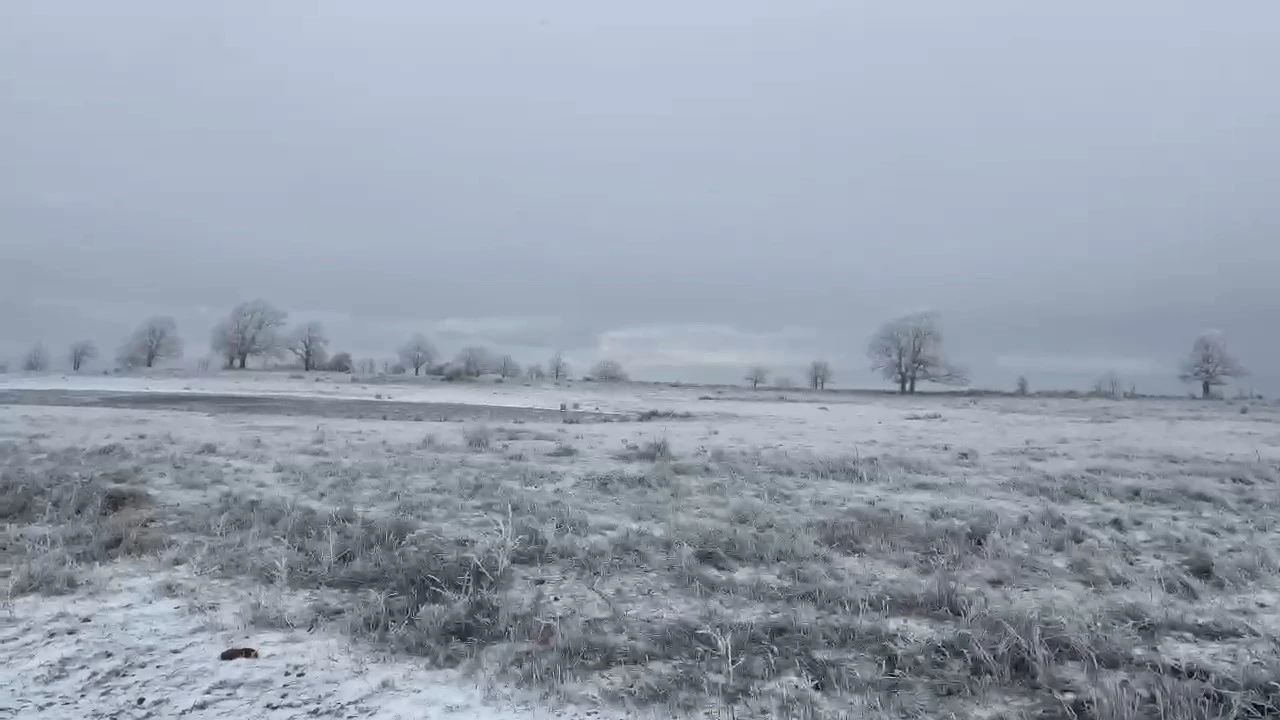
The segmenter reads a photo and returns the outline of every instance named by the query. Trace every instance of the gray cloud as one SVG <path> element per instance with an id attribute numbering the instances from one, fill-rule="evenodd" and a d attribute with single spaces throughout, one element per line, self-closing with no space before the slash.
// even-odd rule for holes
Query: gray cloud
<path id="1" fill-rule="evenodd" d="M 736 380 L 749 357 L 798 366 L 808 354 L 830 356 L 842 384 L 872 383 L 862 354 L 867 336 L 888 315 L 925 306 L 942 311 L 954 353 L 984 382 L 1007 385 L 1018 372 L 1036 373 L 1038 383 L 1077 383 L 1112 361 L 1165 390 L 1178 387 L 1166 373 L 1202 327 L 1222 327 L 1264 387 L 1280 353 L 1263 320 L 1280 312 L 1273 275 L 1280 258 L 1280 98 L 1270 91 L 1280 60 L 1272 35 L 1280 8 L 1257 0 L 1222 8 L 1142 0 L 1121 5 L 1093 0 L 1054 7 L 1004 0 L 930 6 L 814 0 L 615 4 L 562 0 L 545 3 L 210 3 L 196 7 L 152 0 L 6 3 L 0 15 L 0 355 L 13 355 L 38 338 L 59 346 L 81 335 L 112 344 L 145 314 L 175 314 L 191 345 L 202 344 L 215 317 L 240 300 L 262 295 L 302 316 L 326 317 L 340 346 L 386 354 L 414 328 L 431 333 L 442 347 L 485 341 L 537 358 L 558 347 L 585 363 L 602 354 L 626 355 L 639 375 Z"/>

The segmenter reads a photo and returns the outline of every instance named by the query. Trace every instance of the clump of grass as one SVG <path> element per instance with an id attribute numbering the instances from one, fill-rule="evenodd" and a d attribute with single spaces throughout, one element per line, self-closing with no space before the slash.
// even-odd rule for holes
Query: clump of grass
<path id="1" fill-rule="evenodd" d="M 515 566 L 545 562 L 548 542 L 534 522 L 511 514 L 495 519 L 492 532 L 463 541 L 420 531 L 423 523 L 409 516 L 360 514 L 348 506 L 320 510 L 309 505 L 235 495 L 224 497 L 216 515 L 224 543 L 214 551 L 224 573 L 256 576 L 267 584 L 291 588 L 324 588 L 338 592 L 336 604 L 312 606 L 313 616 L 341 625 L 349 632 L 450 667 L 472 656 L 479 647 L 497 642 L 530 640 L 537 626 L 534 608 L 509 595 Z M 273 537 L 264 543 L 253 538 Z"/>
<path id="2" fill-rule="evenodd" d="M 693 413 L 671 410 L 650 409 L 641 412 L 636 416 L 636 420 L 640 422 L 647 422 L 657 420 L 688 419 L 693 417 Z"/>
<path id="3" fill-rule="evenodd" d="M 216 455 L 218 452 L 218 445 L 213 442 L 204 442 L 198 448 L 195 454 L 204 455 Z"/>
<path id="4" fill-rule="evenodd" d="M 468 429 L 464 433 L 464 439 L 468 448 L 480 451 L 485 451 L 490 449 L 493 443 L 495 435 L 491 429 L 483 425 L 478 425 Z"/>
<path id="5" fill-rule="evenodd" d="M 925 474 L 925 467 L 893 458 L 855 455 L 823 456 L 792 456 L 784 454 L 764 454 L 745 458 L 722 457 L 721 463 L 747 470 L 754 470 L 784 477 L 808 478 L 861 484 L 887 481 L 897 476 L 909 474 Z"/>
<path id="6" fill-rule="evenodd" d="M 651 462 L 670 461 L 675 459 L 675 455 L 668 440 L 665 437 L 647 441 L 642 444 L 627 443 L 624 449 L 617 454 L 618 459 L 631 462 Z"/>
<path id="7" fill-rule="evenodd" d="M 11 561 L 15 567 L 10 582 L 13 593 L 61 594 L 79 587 L 80 566 L 126 557 L 154 553 L 163 547 L 165 537 L 156 514 L 153 496 L 144 489 L 116 481 L 133 479 L 128 468 L 94 473 L 85 478 L 65 472 L 62 468 L 84 466 L 90 457 L 120 459 L 128 453 L 67 450 L 35 457 L 13 447 L 0 455 L 7 455 L 7 462 L 0 469 L 0 519 L 8 528 L 0 531 L 0 559 Z"/>
<path id="8" fill-rule="evenodd" d="M 546 454 L 550 457 L 576 457 L 580 452 L 575 446 L 561 442 L 557 443 L 556 447 Z"/>
<path id="9" fill-rule="evenodd" d="M 555 435 L 550 433 L 528 429 L 507 427 L 500 427 L 495 432 L 496 436 L 500 439 L 507 441 L 536 440 L 537 441 L 553 441 L 557 439 Z M 517 425 L 523 422 L 516 420 Z"/>
<path id="10" fill-rule="evenodd" d="M 671 473 L 662 472 L 635 473 L 623 471 L 607 471 L 609 472 L 587 474 L 580 481 L 596 490 L 611 493 L 621 490 L 652 489 L 666 488 L 670 486 L 673 477 Z"/>
<path id="11" fill-rule="evenodd" d="M 118 443 L 107 443 L 96 448 L 93 452 L 97 455 L 105 457 L 124 457 L 130 454 L 127 448 Z"/>

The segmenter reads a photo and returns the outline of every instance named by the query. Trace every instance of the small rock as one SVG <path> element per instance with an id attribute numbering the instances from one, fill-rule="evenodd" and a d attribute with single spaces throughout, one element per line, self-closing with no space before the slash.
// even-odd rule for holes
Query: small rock
<path id="1" fill-rule="evenodd" d="M 220 654 L 220 660 L 227 661 L 238 659 L 255 659 L 259 657 L 258 651 L 253 648 L 243 647 L 241 648 L 231 648 L 224 651 Z"/>

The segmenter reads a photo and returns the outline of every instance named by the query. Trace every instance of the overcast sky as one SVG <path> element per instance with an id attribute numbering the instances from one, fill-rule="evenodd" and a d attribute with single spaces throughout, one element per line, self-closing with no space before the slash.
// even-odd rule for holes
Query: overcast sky
<path id="1" fill-rule="evenodd" d="M 1280 392 L 1280 41 L 1280 2 L 1146 0 L 863 2 L 852 0 L 588 0 L 368 1 L 7 0 L 0 4 L 0 356 L 15 357 L 37 340 L 56 350 L 84 336 L 112 350 L 133 325 L 152 313 L 176 316 L 192 357 L 203 354 L 213 322 L 237 302 L 262 296 L 301 318 L 324 319 L 337 348 L 386 357 L 414 330 L 426 331 L 444 351 L 479 341 L 537 361 L 559 346 L 579 365 L 611 355 L 641 378 L 735 381 L 756 361 L 793 375 L 814 355 L 829 357 L 840 386 L 872 385 L 864 350 L 874 327 L 895 313 L 928 308 L 941 311 L 952 356 L 972 368 L 977 384 L 1002 387 L 1024 373 L 1035 387 L 1085 385 L 1109 369 L 1151 390 L 1176 390 L 1176 362 L 1203 328 L 1222 329 L 1263 392 Z"/>

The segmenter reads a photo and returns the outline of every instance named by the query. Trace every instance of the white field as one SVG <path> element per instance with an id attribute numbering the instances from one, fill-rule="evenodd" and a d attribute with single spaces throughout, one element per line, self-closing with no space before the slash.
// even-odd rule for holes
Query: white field
<path id="1" fill-rule="evenodd" d="M 678 710 L 728 717 L 1020 717 L 1162 718 L 1257 717 L 1280 700 L 1280 423 L 1280 412 L 1264 403 L 872 395 L 577 384 L 570 387 L 351 382 L 344 376 L 296 379 L 278 373 L 172 377 L 0 376 L 0 390 L 22 388 L 354 398 L 634 412 L 654 409 L 692 415 L 644 422 L 469 424 L 0 404 L 0 580 L 10 588 L 0 620 L 0 717 L 511 718 L 673 716 Z M 258 648 L 260 659 L 219 662 L 218 652 L 240 644 Z"/>

